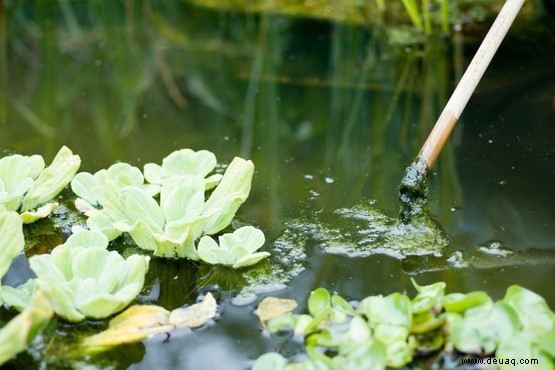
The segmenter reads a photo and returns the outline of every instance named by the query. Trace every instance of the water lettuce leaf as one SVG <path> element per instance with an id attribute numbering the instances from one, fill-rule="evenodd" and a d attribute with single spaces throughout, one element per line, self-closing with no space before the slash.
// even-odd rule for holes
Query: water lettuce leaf
<path id="1" fill-rule="evenodd" d="M 379 296 L 374 296 L 368 297 L 361 301 L 358 310 L 367 316 L 369 324 L 374 331 L 375 337 L 383 343 L 388 344 L 401 340 L 406 340 L 412 325 L 412 305 L 410 299 L 406 296 L 399 293 L 393 293 L 385 297 Z"/>
<path id="2" fill-rule="evenodd" d="M 202 260 L 211 264 L 221 264 L 229 266 L 233 268 L 240 268 L 252 265 L 269 256 L 269 252 L 259 252 L 255 253 L 255 251 L 262 247 L 265 241 L 264 235 L 262 231 L 251 226 L 244 226 L 231 233 L 224 234 L 219 237 L 219 246 L 214 239 L 209 236 L 203 236 L 198 243 L 198 252 L 199 256 Z"/>
<path id="3" fill-rule="evenodd" d="M 45 217 L 56 207 L 57 203 L 52 203 L 43 207 L 37 212 L 29 212 L 53 199 L 74 177 L 81 163 L 79 156 L 74 154 L 64 145 L 59 151 L 49 166 L 45 167 L 44 159 L 40 155 L 24 156 L 17 154 L 5 157 L 0 159 L 0 205 L 12 211 L 26 212 L 23 219 L 27 223 L 33 222 L 37 219 Z"/>
<path id="4" fill-rule="evenodd" d="M 205 178 L 209 173 L 213 171 L 216 166 L 217 162 L 215 155 L 207 150 L 201 150 L 196 152 L 190 149 L 182 149 L 173 152 L 163 159 L 161 166 L 153 163 L 149 163 L 144 166 L 144 175 L 147 181 L 153 184 L 163 185 L 168 180 L 177 177 L 181 178 L 185 177 L 202 178 L 205 185 L 204 188 L 208 190 L 216 186 L 222 177 L 219 173 Z"/>
<path id="5" fill-rule="evenodd" d="M 423 313 L 433 309 L 437 310 L 441 305 L 441 300 L 444 295 L 446 284 L 443 282 L 439 282 L 429 285 L 425 286 L 421 286 L 417 284 L 415 280 L 411 277 L 411 281 L 416 289 L 418 293 L 416 297 L 412 301 L 412 311 L 416 314 Z"/>
<path id="6" fill-rule="evenodd" d="M 0 365 L 14 357 L 20 352 L 26 349 L 31 340 L 37 335 L 48 322 L 53 315 L 53 312 L 48 300 L 41 292 L 37 292 L 31 300 L 25 310 L 9 321 L 7 325 L 0 330 Z"/>
<path id="7" fill-rule="evenodd" d="M 499 344 L 513 335 L 517 332 L 521 325 L 517 312 L 506 303 L 502 301 L 498 301 L 491 305 L 483 305 L 467 311 L 463 316 L 456 314 L 448 314 L 448 320 L 451 332 L 451 340 L 457 350 L 464 353 L 476 354 L 480 355 L 493 353 Z"/>
<path id="8" fill-rule="evenodd" d="M 24 239 L 22 227 L 22 221 L 19 215 L 15 212 L 0 210 L 0 280 L 6 273 L 14 258 L 21 253 L 24 247 Z M 0 283 L 0 294 L 2 293 L 2 287 Z M 0 295 L 0 303 L 1 305 L 2 299 Z"/>
<path id="9" fill-rule="evenodd" d="M 155 185 L 146 184 L 142 172 L 137 168 L 126 163 L 116 163 L 108 168 L 96 172 L 94 175 L 87 172 L 78 173 L 71 182 L 71 186 L 72 190 L 78 197 L 75 202 L 76 208 L 88 216 L 87 225 L 91 230 L 103 232 L 111 241 L 121 235 L 122 231 L 112 225 L 119 220 L 126 220 L 125 208 L 120 199 L 123 189 L 130 186 L 138 188 L 153 196 L 157 195 L 160 191 L 160 187 Z"/>
<path id="10" fill-rule="evenodd" d="M 502 300 L 516 310 L 522 323 L 524 330 L 540 334 L 546 332 L 551 332 L 555 330 L 555 314 L 550 309 L 545 300 L 537 294 L 521 286 L 513 285 L 508 288 L 504 297 Z"/>
<path id="11" fill-rule="evenodd" d="M 205 212 L 212 214 L 204 228 L 204 234 L 211 235 L 217 233 L 229 225 L 237 210 L 242 205 L 249 195 L 251 187 L 251 183 L 254 172 L 254 164 L 249 160 L 245 160 L 236 156 L 227 168 L 219 184 L 214 190 L 207 201 L 205 207 Z"/>
<path id="12" fill-rule="evenodd" d="M 29 260 L 30 266 L 37 276 L 36 283 L 38 287 L 50 301 L 56 314 L 71 322 L 78 322 L 88 318 L 100 319 L 122 310 L 136 297 L 143 287 L 144 279 L 148 266 L 148 257 L 133 255 L 125 259 L 116 252 L 106 250 L 108 239 L 101 234 L 95 235 L 93 231 L 83 231 L 71 235 L 66 243 L 58 246 L 49 254 L 32 256 Z"/>
<path id="13" fill-rule="evenodd" d="M 63 145 L 57 154 L 50 165 L 40 172 L 33 185 L 22 201 L 21 209 L 24 211 L 35 209 L 39 205 L 44 203 L 54 198 L 72 180 L 80 167 L 81 161 L 79 155 L 74 155 L 70 149 Z"/>

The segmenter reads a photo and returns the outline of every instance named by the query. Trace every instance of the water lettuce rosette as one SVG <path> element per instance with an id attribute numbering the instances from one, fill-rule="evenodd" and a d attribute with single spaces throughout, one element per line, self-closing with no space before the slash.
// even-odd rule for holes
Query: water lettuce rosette
<path id="1" fill-rule="evenodd" d="M 164 182 L 160 195 L 160 205 L 156 200 L 140 189 L 129 187 L 122 190 L 119 202 L 125 214 L 113 227 L 129 233 L 140 248 L 152 251 L 155 256 L 168 257 L 186 257 L 193 260 L 198 260 L 199 256 L 195 248 L 194 243 L 201 235 L 206 234 L 210 235 L 218 232 L 228 226 L 239 207 L 248 198 L 254 167 L 253 163 L 240 158 L 235 158 L 228 167 L 220 182 L 208 199 L 204 201 L 205 180 L 200 177 L 173 177 Z"/>
<path id="2" fill-rule="evenodd" d="M 251 226 L 246 226 L 236 230 L 232 233 L 227 233 L 219 237 L 219 245 L 211 236 L 205 236 L 200 239 L 198 246 L 198 251 L 199 255 L 202 260 L 211 264 L 221 264 L 235 268 L 240 268 L 254 265 L 271 254 L 267 252 L 255 252 L 262 247 L 265 241 L 264 235 L 262 231 Z"/>
<path id="3" fill-rule="evenodd" d="M 75 205 L 89 217 L 87 224 L 91 230 L 101 231 L 111 240 L 125 232 L 129 233 L 140 248 L 151 251 L 156 256 L 171 258 L 175 257 L 195 260 L 199 258 L 194 242 L 203 235 L 213 235 L 228 226 L 240 206 L 247 198 L 250 192 L 254 167 L 253 162 L 236 157 L 229 165 L 223 175 L 214 175 L 206 177 L 214 168 L 216 164 L 215 156 L 211 152 L 203 151 L 195 152 L 189 149 L 184 149 L 173 153 L 164 159 L 161 166 L 151 163 L 146 165 L 144 178 L 138 169 L 127 164 L 118 164 L 92 175 L 87 173 L 79 173 L 72 182 L 72 189 L 80 197 Z M 207 199 L 205 191 L 217 183 L 219 183 Z M 144 183 L 145 178 L 153 183 L 149 184 Z"/>
<path id="4" fill-rule="evenodd" d="M 79 230 L 69 238 L 66 243 L 58 246 L 49 254 L 33 256 L 29 260 L 30 266 L 37 276 L 35 280 L 37 288 L 44 293 L 51 303 L 55 313 L 71 322 L 78 322 L 88 318 L 99 319 L 107 317 L 122 310 L 136 297 L 143 287 L 145 275 L 148 268 L 148 257 L 137 255 L 133 255 L 125 259 L 115 251 L 107 251 L 108 240 L 102 233 L 85 230 Z"/>
<path id="5" fill-rule="evenodd" d="M 25 156 L 17 154 L 4 157 L 0 159 L 0 204 L 8 210 L 22 212 L 22 216 L 25 223 L 31 223 L 38 219 L 48 216 L 57 205 L 55 202 L 49 203 L 74 177 L 81 163 L 79 155 L 73 155 L 73 152 L 64 145 L 59 151 L 50 165 L 46 168 L 43 157 L 39 155 Z"/>

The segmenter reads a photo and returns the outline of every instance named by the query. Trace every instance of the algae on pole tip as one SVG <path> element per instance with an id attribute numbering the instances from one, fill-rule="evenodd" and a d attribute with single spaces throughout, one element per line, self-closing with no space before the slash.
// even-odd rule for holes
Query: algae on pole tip
<path id="1" fill-rule="evenodd" d="M 426 178 L 428 171 L 428 166 L 422 158 L 418 157 L 406 170 L 399 188 L 400 210 L 399 219 L 401 223 L 406 225 L 410 224 L 415 225 L 430 224 L 429 218 L 428 189 Z"/>

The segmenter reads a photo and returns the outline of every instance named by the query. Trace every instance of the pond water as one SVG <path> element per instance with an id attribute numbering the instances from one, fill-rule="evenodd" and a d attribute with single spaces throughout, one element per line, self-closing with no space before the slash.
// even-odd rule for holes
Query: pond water
<path id="1" fill-rule="evenodd" d="M 256 168 L 251 195 L 238 214 L 240 221 L 263 228 L 277 267 L 264 280 L 186 263 L 153 261 L 141 302 L 155 302 L 169 309 L 196 302 L 198 295 L 210 291 L 218 296 L 219 318 L 201 329 L 179 331 L 111 351 L 100 358 L 84 359 L 80 366 L 180 369 L 245 369 L 261 354 L 274 349 L 275 342 L 263 333 L 253 311 L 263 295 L 293 298 L 303 305 L 310 290 L 323 286 L 351 300 L 396 291 L 413 293 L 410 276 L 421 284 L 445 280 L 449 291 L 483 290 L 500 299 L 509 285 L 517 283 L 542 295 L 553 309 L 555 294 L 550 282 L 555 281 L 555 125 L 555 30 L 528 13 L 519 19 L 494 59 L 430 176 L 431 215 L 445 233 L 446 245 L 429 245 L 435 253 L 408 255 L 401 245 L 392 246 L 375 224 L 391 225 L 398 211 L 398 185 L 483 36 L 484 28 L 449 38 L 431 37 L 424 45 L 396 39 L 399 30 L 377 21 L 368 26 L 276 14 L 206 8 L 192 3 L 124 2 L 114 5 L 103 2 L 36 2 L 3 4 L 0 73 L 0 147 L 26 154 L 43 154 L 49 161 L 63 143 L 83 158 L 81 170 L 94 172 L 119 160 L 141 167 L 181 148 L 207 149 L 215 153 L 220 163 L 229 163 L 235 155 L 254 160 Z M 33 353 L 21 355 L 6 366 L 13 368 L 40 367 Z M 6 278 L 17 283 L 25 273 L 13 268 Z M 24 271 L 25 258 L 17 260 Z"/>

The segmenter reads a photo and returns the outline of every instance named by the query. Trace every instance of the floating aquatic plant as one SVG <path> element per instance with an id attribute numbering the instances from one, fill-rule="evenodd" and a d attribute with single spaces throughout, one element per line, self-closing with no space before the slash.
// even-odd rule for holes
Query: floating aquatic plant
<path id="1" fill-rule="evenodd" d="M 88 318 L 101 319 L 120 311 L 124 308 L 136 297 L 143 287 L 145 274 L 148 267 L 148 257 L 133 255 L 126 259 L 114 251 L 107 251 L 108 240 L 102 233 L 80 229 L 75 232 L 65 243 L 54 248 L 50 254 L 32 256 L 29 260 L 30 266 L 38 277 L 25 285 L 18 295 L 13 288 L 6 297 L 8 302 L 16 307 L 23 307 L 27 296 L 38 290 L 43 292 L 50 302 L 56 314 L 71 322 L 78 322 Z"/>
<path id="2" fill-rule="evenodd" d="M 194 178 L 199 177 L 204 179 L 206 191 L 216 186 L 223 176 L 220 174 L 216 174 L 206 177 L 215 169 L 217 162 L 216 158 L 213 153 L 206 150 L 201 150 L 196 152 L 190 149 L 182 149 L 173 152 L 164 159 L 161 166 L 153 163 L 149 163 L 144 166 L 144 174 L 145 178 L 149 183 L 161 185 L 169 179 L 177 177 L 182 178 L 183 181 L 187 181 L 187 178 Z"/>
<path id="3" fill-rule="evenodd" d="M 22 221 L 19 215 L 15 212 L 0 210 L 0 279 L 6 274 L 13 259 L 22 252 L 24 245 L 24 238 L 22 228 Z M 1 295 L 2 291 L 2 287 L 0 283 L 0 304 L 2 303 L 2 299 Z"/>
<path id="4" fill-rule="evenodd" d="M 327 290 L 320 288 L 312 292 L 308 300 L 308 314 L 285 313 L 267 320 L 266 327 L 272 333 L 287 331 L 304 339 L 307 356 L 303 362 L 290 362 L 279 353 L 269 353 L 260 357 L 253 366 L 253 370 L 324 369 L 384 369 L 388 367 L 399 368 L 411 363 L 416 355 L 424 356 L 443 349 L 455 348 L 460 355 L 486 357 L 501 369 L 512 369 L 522 359 L 534 359 L 539 361 L 529 369 L 553 369 L 555 356 L 555 315 L 540 296 L 520 286 L 511 286 L 503 299 L 495 302 L 484 292 L 460 293 L 445 294 L 445 283 L 441 282 L 426 286 L 420 286 L 413 282 L 419 294 L 412 300 L 400 293 L 393 293 L 387 296 L 372 296 L 352 305 L 337 295 L 330 295 Z"/>
<path id="5" fill-rule="evenodd" d="M 90 229 L 101 231 L 111 240 L 125 232 L 130 234 L 139 247 L 153 252 L 154 256 L 169 257 L 185 257 L 195 260 L 200 259 L 193 243 L 203 235 L 213 235 L 228 226 L 240 206 L 249 195 L 254 168 L 252 162 L 236 157 L 228 166 L 223 176 L 216 175 L 205 178 L 215 168 L 215 156 L 207 151 L 194 152 L 186 149 L 172 153 L 164 159 L 162 166 L 151 164 L 145 165 L 145 176 L 136 168 L 126 164 L 115 165 L 106 171 L 100 171 L 95 174 L 79 173 L 72 182 L 72 189 L 80 197 L 76 202 L 76 207 L 89 216 L 87 223 Z M 216 187 L 205 202 L 205 190 L 218 183 Z M 144 184 L 144 177 L 145 177 L 154 184 Z M 160 192 L 159 201 L 153 197 Z"/>
<path id="6" fill-rule="evenodd" d="M 113 227 L 113 224 L 118 220 L 126 217 L 119 200 L 123 188 L 131 186 L 142 190 L 151 196 L 158 194 L 160 190 L 160 186 L 146 184 L 142 172 L 137 168 L 126 163 L 116 163 L 107 169 L 103 169 L 95 173 L 94 175 L 87 172 L 78 173 L 71 182 L 71 187 L 74 193 L 80 197 L 75 202 L 76 208 L 84 213 L 89 217 L 87 224 L 90 229 L 104 233 L 111 241 L 121 235 L 122 231 Z"/>
<path id="7" fill-rule="evenodd" d="M 202 260 L 211 264 L 221 264 L 235 268 L 240 268 L 253 265 L 271 254 L 267 252 L 254 252 L 262 247 L 265 241 L 264 235 L 262 231 L 251 226 L 245 226 L 236 230 L 232 233 L 227 233 L 223 235 L 219 236 L 219 245 L 211 236 L 205 236 L 201 238 L 198 244 L 198 254 Z"/>
<path id="8" fill-rule="evenodd" d="M 37 292 L 30 301 L 26 309 L 7 323 L 7 325 L 0 330 L 0 365 L 14 357 L 20 352 L 26 349 L 31 340 L 37 335 L 48 322 L 54 313 L 47 299 L 41 292 Z"/>
<path id="9" fill-rule="evenodd" d="M 73 154 L 69 148 L 63 146 L 57 154 L 50 166 L 45 167 L 44 159 L 39 155 L 25 156 L 17 154 L 5 157 L 0 159 L 0 204 L 9 210 L 22 212 L 22 216 L 25 223 L 30 223 L 40 218 L 47 217 L 58 203 L 45 204 L 53 199 L 74 177 L 81 163 L 79 156 Z M 40 204 L 44 206 L 36 210 Z"/>

